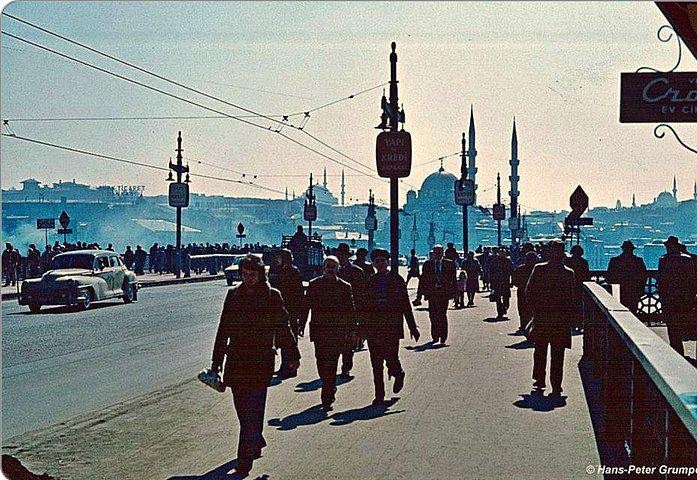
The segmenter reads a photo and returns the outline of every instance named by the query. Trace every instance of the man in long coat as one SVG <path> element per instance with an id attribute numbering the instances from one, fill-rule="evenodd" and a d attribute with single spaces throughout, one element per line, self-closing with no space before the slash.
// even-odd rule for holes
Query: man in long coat
<path id="1" fill-rule="evenodd" d="M 298 268 L 293 265 L 293 259 L 292 252 L 288 249 L 282 249 L 277 256 L 277 260 L 279 269 L 277 275 L 271 278 L 271 286 L 279 290 L 283 299 L 285 308 L 288 312 L 290 328 L 295 338 L 297 338 L 299 327 L 299 319 L 303 311 L 303 288 L 301 276 Z M 297 371 L 289 368 L 291 361 L 286 350 L 281 348 L 281 365 L 279 371 L 279 376 L 283 378 L 297 377 Z"/>
<path id="2" fill-rule="evenodd" d="M 305 325 L 309 312 L 312 312 L 309 328 L 310 341 L 314 343 L 318 373 L 322 382 L 321 400 L 323 409 L 327 411 L 332 410 L 332 405 L 335 400 L 336 382 L 336 376 L 339 356 L 350 342 L 355 343 L 357 327 L 353 297 L 350 284 L 337 277 L 339 262 L 335 256 L 329 256 L 324 261 L 324 272 L 322 276 L 316 278 L 309 282 L 304 304 L 305 312 L 301 318 L 300 335 L 304 333 Z"/>
<path id="3" fill-rule="evenodd" d="M 455 266 L 452 261 L 443 258 L 443 245 L 436 245 L 433 249 L 433 258 L 424 263 L 420 283 L 420 287 L 429 304 L 429 316 L 431 323 L 431 333 L 432 341 L 445 344 L 448 334 L 448 328 L 447 311 L 449 302 L 453 297 L 457 287 L 456 272 Z"/>
<path id="4" fill-rule="evenodd" d="M 525 297 L 532 314 L 532 319 L 527 329 L 531 340 L 535 343 L 533 372 L 534 386 L 540 389 L 545 388 L 547 355 L 548 346 L 551 350 L 551 358 L 550 377 L 553 395 L 560 395 L 562 391 L 563 370 L 565 349 L 571 348 L 571 330 L 579 315 L 574 272 L 563 264 L 564 256 L 564 243 L 560 240 L 552 240 L 550 244 L 550 260 L 536 265 L 533 269 L 526 288 Z"/>
<path id="5" fill-rule="evenodd" d="M 525 299 L 525 290 L 534 267 L 537 263 L 538 259 L 537 254 L 533 251 L 528 251 L 524 257 L 524 263 L 515 268 L 512 277 L 512 283 L 517 289 L 517 304 L 520 321 L 519 332 L 524 332 L 531 318 L 531 311 Z"/>
<path id="6" fill-rule="evenodd" d="M 489 265 L 489 277 L 491 289 L 491 293 L 496 301 L 498 318 L 502 318 L 506 315 L 510 305 L 511 287 L 511 276 L 513 272 L 513 268 L 511 260 L 507 257 L 504 249 L 500 249 L 490 258 Z"/>
<path id="7" fill-rule="evenodd" d="M 337 274 L 339 278 L 349 283 L 351 286 L 355 308 L 356 321 L 360 322 L 360 318 L 363 310 L 363 300 L 365 281 L 365 274 L 363 269 L 351 263 L 349 259 L 351 255 L 349 245 L 345 243 L 340 243 L 336 250 L 336 256 L 339 261 L 339 269 Z M 341 377 L 348 378 L 353 367 L 353 362 L 354 352 L 357 346 L 357 341 L 356 344 L 347 344 L 341 354 L 342 361 L 341 370 Z"/>
<path id="8" fill-rule="evenodd" d="M 377 271 L 375 275 L 368 278 L 365 290 L 365 315 L 360 329 L 361 335 L 367 339 L 373 373 L 375 391 L 374 406 L 383 403 L 385 394 L 383 363 L 387 363 L 388 377 L 394 377 L 393 393 L 398 393 L 402 389 L 405 376 L 398 355 L 400 339 L 404 338 L 403 322 L 406 320 L 412 338 L 417 342 L 420 336 L 410 304 L 405 282 L 397 272 L 388 271 L 389 252 L 382 249 L 376 249 L 371 252 L 371 259 Z"/>
<path id="9" fill-rule="evenodd" d="M 609 262 L 606 277 L 607 282 L 611 284 L 618 284 L 620 287 L 620 302 L 633 313 L 637 313 L 639 301 L 645 290 L 647 271 L 645 264 L 642 258 L 634 255 L 635 245 L 628 240 L 623 242 L 622 247 L 622 253 L 618 256 L 611 258 Z"/>

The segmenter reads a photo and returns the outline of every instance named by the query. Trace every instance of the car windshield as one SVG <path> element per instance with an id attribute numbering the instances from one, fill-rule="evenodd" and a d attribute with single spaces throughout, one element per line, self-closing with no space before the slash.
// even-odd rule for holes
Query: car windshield
<path id="1" fill-rule="evenodd" d="M 51 263 L 51 269 L 68 269 L 75 268 L 92 270 L 94 257 L 90 254 L 70 254 L 68 255 L 59 255 L 54 258 Z"/>

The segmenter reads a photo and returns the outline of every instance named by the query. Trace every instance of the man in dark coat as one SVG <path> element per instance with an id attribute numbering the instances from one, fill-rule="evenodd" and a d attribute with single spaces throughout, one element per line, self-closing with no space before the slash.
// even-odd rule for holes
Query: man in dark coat
<path id="1" fill-rule="evenodd" d="M 545 388 L 547 355 L 548 346 L 551 350 L 550 377 L 553 395 L 560 395 L 562 391 L 563 370 L 565 349 L 571 347 L 571 329 L 579 315 L 574 272 L 563 264 L 564 256 L 564 242 L 554 239 L 550 244 L 550 260 L 536 265 L 533 269 L 525 291 L 525 299 L 532 313 L 532 319 L 527 328 L 530 340 L 535 343 L 533 372 L 534 386 L 540 389 Z"/>
<path id="2" fill-rule="evenodd" d="M 371 252 L 371 259 L 377 270 L 376 274 L 367 279 L 365 291 L 365 315 L 360 329 L 361 335 L 367 339 L 375 387 L 375 398 L 372 405 L 378 405 L 384 402 L 385 392 L 383 364 L 387 363 L 388 377 L 394 377 L 393 393 L 398 393 L 403 387 L 405 374 L 400 363 L 398 353 L 400 339 L 404 338 L 403 323 L 406 319 L 412 338 L 417 342 L 420 336 L 410 304 L 405 282 L 397 272 L 388 271 L 389 252 L 382 249 L 376 249 Z"/>
<path id="3" fill-rule="evenodd" d="M 411 249 L 407 277 L 406 282 L 407 286 L 411 278 L 417 278 L 417 283 L 420 276 L 420 269 L 419 260 L 416 254 L 415 249 Z"/>
<path id="4" fill-rule="evenodd" d="M 455 266 L 452 261 L 443 258 L 443 245 L 435 245 L 433 249 L 433 258 L 424 263 L 420 283 L 420 287 L 429 304 L 429 316 L 431 323 L 431 333 L 432 341 L 445 344 L 448 334 L 448 328 L 447 311 L 449 302 L 453 297 L 457 288 L 456 271 Z"/>
<path id="5" fill-rule="evenodd" d="M 20 256 L 18 251 L 9 243 L 6 243 L 6 249 L 2 253 L 2 268 L 5 275 L 5 284 L 2 286 L 15 285 L 16 283 L 16 275 Z"/>
<path id="6" fill-rule="evenodd" d="M 130 245 L 127 245 L 124 253 L 123 256 L 124 263 L 127 269 L 131 270 L 135 260 L 135 255 Z"/>
<path id="7" fill-rule="evenodd" d="M 633 253 L 636 248 L 632 242 L 628 240 L 623 242 L 622 247 L 622 253 L 618 256 L 611 258 L 609 262 L 606 277 L 607 282 L 611 284 L 618 284 L 620 288 L 620 302 L 633 313 L 637 313 L 639 301 L 645 290 L 647 271 L 644 261 Z"/>
<path id="8" fill-rule="evenodd" d="M 298 268 L 293 265 L 293 259 L 292 252 L 287 249 L 282 249 L 277 256 L 278 270 L 271 283 L 272 287 L 276 288 L 280 291 L 284 304 L 289 316 L 289 324 L 295 338 L 297 338 L 299 329 L 299 319 L 303 311 L 303 288 L 301 276 Z M 286 350 L 281 349 L 281 364 L 278 375 L 282 378 L 291 378 L 297 376 L 297 370 L 293 370 L 289 368 L 291 361 Z"/>
<path id="9" fill-rule="evenodd" d="M 525 290 L 534 267 L 537 263 L 538 259 L 537 254 L 533 251 L 528 251 L 524 257 L 524 263 L 518 266 L 514 271 L 512 277 L 512 283 L 517 289 L 517 304 L 520 321 L 519 332 L 524 332 L 532 316 L 530 308 L 525 299 Z"/>
<path id="10" fill-rule="evenodd" d="M 27 269 L 27 278 L 36 278 L 41 275 L 40 266 L 41 254 L 36 248 L 35 244 L 30 244 L 29 247 L 26 259 Z"/>
<path id="11" fill-rule="evenodd" d="M 464 259 L 461 267 L 465 271 L 467 279 L 465 289 L 468 299 L 467 307 L 474 306 L 475 293 L 479 291 L 479 279 L 482 272 L 479 262 L 475 259 L 474 252 L 470 251 L 465 259 Z"/>
<path id="12" fill-rule="evenodd" d="M 446 249 L 444 253 L 444 257 L 449 260 L 453 262 L 456 268 L 458 268 L 460 259 L 457 251 L 452 242 L 449 242 Z"/>
<path id="13" fill-rule="evenodd" d="M 664 243 L 667 253 L 659 259 L 657 279 L 657 286 L 665 320 L 670 344 L 679 354 L 684 355 L 683 341 L 697 339 L 697 323 L 693 317 L 693 310 L 695 306 L 695 297 L 697 293 L 697 274 L 693 260 L 689 255 L 681 253 L 681 245 L 677 237 L 671 235 Z"/>
<path id="14" fill-rule="evenodd" d="M 511 277 L 513 270 L 512 262 L 506 255 L 504 249 L 498 249 L 498 252 L 493 255 L 489 261 L 489 277 L 491 288 L 491 294 L 495 299 L 497 306 L 497 312 L 498 318 L 504 318 L 510 305 L 511 287 Z"/>
<path id="15" fill-rule="evenodd" d="M 324 261 L 324 271 L 323 275 L 310 281 L 306 292 L 304 304 L 305 312 L 301 318 L 300 335 L 303 335 L 309 311 L 312 312 L 309 328 L 310 341 L 314 343 L 318 373 L 322 382 L 321 400 L 323 409 L 327 411 L 332 410 L 332 405 L 335 400 L 336 378 L 339 357 L 348 344 L 355 344 L 357 327 L 353 297 L 350 283 L 338 278 L 339 260 L 334 256 L 328 256 Z"/>
<path id="16" fill-rule="evenodd" d="M 41 267 L 42 272 L 44 273 L 50 270 L 50 265 L 53 257 L 53 253 L 50 245 L 46 245 L 46 248 L 44 252 L 42 252 L 40 261 Z"/>
<path id="17" fill-rule="evenodd" d="M 244 475 L 248 474 L 252 467 L 253 460 L 261 455 L 261 449 L 267 445 L 263 436 L 264 414 L 267 389 L 274 371 L 275 353 L 274 346 L 279 346 L 292 354 L 293 368 L 299 368 L 300 355 L 287 321 L 287 316 L 280 293 L 267 284 L 264 263 L 257 257 L 249 255 L 240 262 L 241 285 L 229 290 L 226 296 L 213 350 L 211 370 L 220 372 L 225 359 L 223 383 L 231 388 L 235 408 L 240 424 L 240 433 L 237 454 L 237 472 Z"/>
<path id="18" fill-rule="evenodd" d="M 142 248 L 140 245 L 137 245 L 134 254 L 134 273 L 137 275 L 144 275 L 144 268 L 147 256 L 146 252 Z"/>
<path id="19" fill-rule="evenodd" d="M 352 264 L 349 260 L 351 254 L 349 245 L 345 243 L 340 243 L 335 252 L 336 256 L 339 261 L 338 277 L 352 285 L 351 286 L 355 307 L 356 320 L 359 324 L 363 310 L 363 301 L 365 281 L 365 275 L 363 269 Z M 341 355 L 342 359 L 341 374 L 343 379 L 349 378 L 353 365 L 353 360 L 354 352 L 359 344 L 357 342 L 353 344 L 347 344 Z"/>
<path id="20" fill-rule="evenodd" d="M 375 274 L 375 269 L 373 265 L 366 262 L 367 257 L 368 253 L 367 249 L 361 247 L 356 250 L 356 259 L 354 265 L 359 267 L 363 269 L 366 280 L 371 275 Z"/>

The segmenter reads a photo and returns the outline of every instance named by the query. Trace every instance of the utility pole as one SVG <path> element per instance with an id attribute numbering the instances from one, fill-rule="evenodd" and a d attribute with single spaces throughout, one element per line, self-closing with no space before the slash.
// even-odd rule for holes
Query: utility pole
<path id="1" fill-rule="evenodd" d="M 399 217 L 398 194 L 398 178 L 393 175 L 390 179 L 390 248 L 391 270 L 397 272 L 399 264 Z M 398 96 L 397 65 L 396 42 L 391 42 L 390 67 L 391 74 L 390 85 L 390 132 L 398 132 Z"/>
<path id="2" fill-rule="evenodd" d="M 308 239 L 311 239 L 312 235 L 312 221 L 317 220 L 317 209 L 315 201 L 315 196 L 313 192 L 313 176 L 311 172 L 310 177 L 310 183 L 308 191 L 306 193 L 306 198 L 304 208 L 304 218 L 308 223 Z"/>
<path id="3" fill-rule="evenodd" d="M 463 223 L 463 254 L 466 259 L 468 251 L 468 205 L 462 205 Z M 461 144 L 462 150 L 461 173 L 461 180 L 463 184 L 468 177 L 468 172 L 466 162 L 467 153 L 466 152 L 466 141 L 465 134 L 463 131 Z"/>
<path id="4" fill-rule="evenodd" d="M 168 181 L 172 181 L 172 169 L 177 173 L 176 181 L 178 185 L 182 184 L 182 174 L 186 172 L 186 184 L 190 183 L 189 174 L 189 165 L 184 166 L 182 162 L 182 142 L 181 131 L 179 131 L 177 141 L 177 163 L 173 164 L 170 158 L 169 167 L 170 171 L 169 174 Z M 175 274 L 176 278 L 180 278 L 181 274 L 181 231 L 182 227 L 181 222 L 181 214 L 182 206 L 178 205 L 176 207 L 176 238 L 175 261 Z M 186 191 L 186 205 L 188 205 L 188 188 Z"/>
<path id="5" fill-rule="evenodd" d="M 497 173 L 497 204 L 501 206 L 501 192 L 500 177 L 500 173 Z M 501 219 L 497 220 L 497 230 L 498 244 L 499 248 L 502 245 L 501 228 Z"/>
<path id="6" fill-rule="evenodd" d="M 416 212 L 414 212 L 413 215 L 413 223 L 411 237 L 412 235 L 412 247 L 415 251 L 416 249 L 416 242 L 419 237 L 418 234 L 416 222 Z"/>
<path id="7" fill-rule="evenodd" d="M 377 221 L 375 209 L 374 199 L 374 195 L 372 194 L 372 190 L 369 190 L 369 197 L 368 212 L 366 218 L 366 227 L 368 231 L 368 252 L 370 253 L 374 248 L 374 233 L 377 228 Z"/>

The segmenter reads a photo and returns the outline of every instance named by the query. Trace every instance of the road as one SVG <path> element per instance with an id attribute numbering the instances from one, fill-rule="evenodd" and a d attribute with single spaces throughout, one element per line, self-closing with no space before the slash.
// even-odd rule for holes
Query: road
<path id="1" fill-rule="evenodd" d="M 101 408 L 191 377 L 209 363 L 214 335 L 227 287 L 224 280 L 201 283 L 148 288 L 140 291 L 138 303 L 128 305 L 116 300 L 96 303 L 85 313 L 62 307 L 46 307 L 38 314 L 29 314 L 27 307 L 19 307 L 15 301 L 2 302 L 2 428 L 5 438 L 64 420 L 76 414 Z"/>

